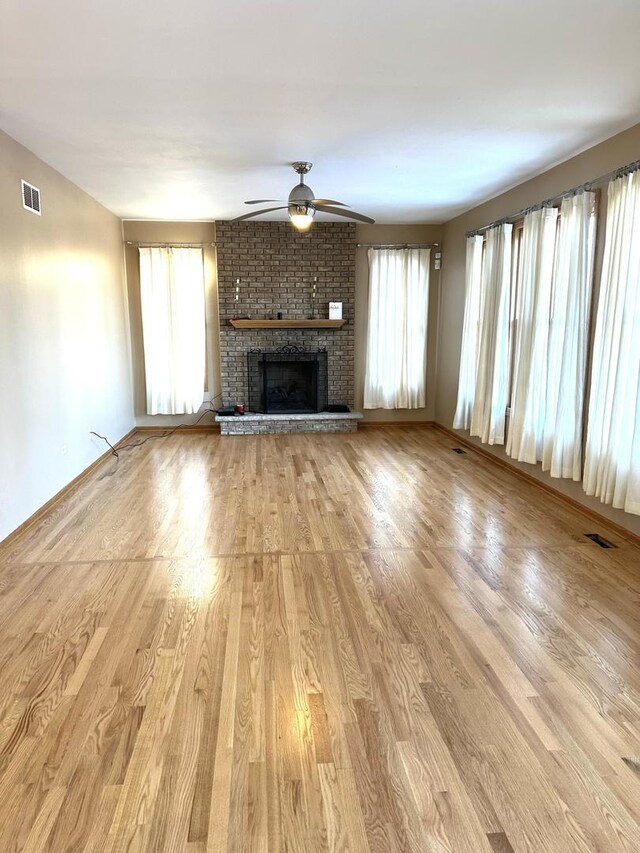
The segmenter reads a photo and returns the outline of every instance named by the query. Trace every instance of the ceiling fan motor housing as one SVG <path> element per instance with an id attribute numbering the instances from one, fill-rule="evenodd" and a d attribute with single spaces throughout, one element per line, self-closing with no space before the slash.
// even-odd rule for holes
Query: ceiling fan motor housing
<path id="1" fill-rule="evenodd" d="M 308 204 L 314 201 L 314 194 L 310 187 L 303 183 L 294 186 L 289 195 L 288 200 L 289 204 Z"/>

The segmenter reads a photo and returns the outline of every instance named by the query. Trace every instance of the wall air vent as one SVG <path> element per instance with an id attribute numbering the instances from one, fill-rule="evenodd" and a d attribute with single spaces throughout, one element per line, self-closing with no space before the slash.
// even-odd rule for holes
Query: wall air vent
<path id="1" fill-rule="evenodd" d="M 41 207 L 40 190 L 34 186 L 23 180 L 22 181 L 22 202 L 25 209 L 35 213 L 41 216 Z"/>

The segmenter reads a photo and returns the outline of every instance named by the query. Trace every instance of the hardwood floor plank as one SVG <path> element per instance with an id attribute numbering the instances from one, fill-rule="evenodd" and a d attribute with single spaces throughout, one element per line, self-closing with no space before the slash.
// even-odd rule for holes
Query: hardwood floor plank
<path id="1" fill-rule="evenodd" d="M 223 853 L 228 849 L 229 839 L 229 822 L 231 803 L 231 790 L 233 775 L 233 750 L 234 744 L 239 653 L 241 628 L 242 600 L 242 572 L 236 572 L 231 579 L 232 589 L 230 599 L 226 646 L 222 682 L 221 701 L 211 788 L 211 799 L 206 846 L 206 853 Z"/>

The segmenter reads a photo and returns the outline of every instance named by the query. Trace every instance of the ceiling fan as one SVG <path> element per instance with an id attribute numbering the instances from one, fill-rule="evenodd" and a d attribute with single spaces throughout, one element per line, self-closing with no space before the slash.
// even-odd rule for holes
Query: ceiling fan
<path id="1" fill-rule="evenodd" d="M 312 163 L 303 161 L 297 161 L 291 164 L 293 168 L 300 177 L 299 183 L 294 186 L 289 195 L 287 202 L 282 201 L 278 207 L 272 207 L 254 211 L 235 218 L 231 221 L 242 221 L 263 214 L 275 211 L 287 209 L 291 223 L 298 231 L 305 232 L 309 230 L 313 222 L 313 217 L 317 211 L 347 218 L 366 223 L 373 224 L 375 220 L 362 214 L 346 209 L 350 206 L 336 200 L 316 198 L 310 187 L 304 183 L 304 175 L 308 173 L 312 167 Z M 279 200 L 267 199 L 258 199 L 244 202 L 249 205 L 273 202 L 278 204 Z"/>

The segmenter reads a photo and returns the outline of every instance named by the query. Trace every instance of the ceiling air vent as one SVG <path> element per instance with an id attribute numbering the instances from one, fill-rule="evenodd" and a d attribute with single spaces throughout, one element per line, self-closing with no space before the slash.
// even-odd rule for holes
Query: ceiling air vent
<path id="1" fill-rule="evenodd" d="M 40 190 L 22 179 L 22 200 L 24 208 L 41 216 Z"/>

